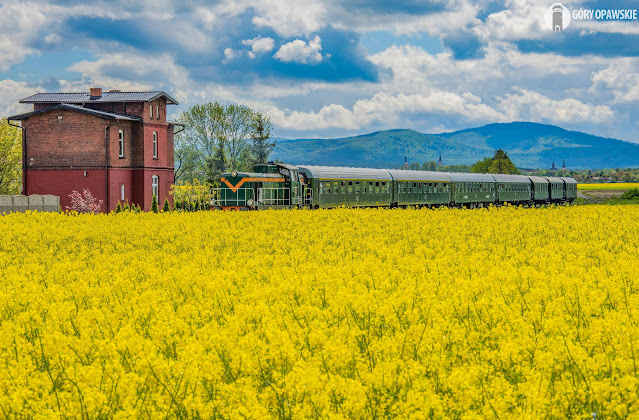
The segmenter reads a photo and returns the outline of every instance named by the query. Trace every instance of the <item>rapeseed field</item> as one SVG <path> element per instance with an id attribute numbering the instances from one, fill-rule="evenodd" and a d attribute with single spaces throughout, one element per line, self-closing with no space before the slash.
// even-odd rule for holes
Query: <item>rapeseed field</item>
<path id="1" fill-rule="evenodd" d="M 463 210 L 337 210 L 94 215 L 13 214 L 0 217 L 0 414 L 7 418 L 465 418 L 623 418 L 639 414 L 639 205 Z"/>
<path id="2" fill-rule="evenodd" d="M 637 188 L 639 188 L 639 183 L 601 183 L 585 184 L 581 183 L 577 185 L 577 190 L 627 190 Z"/>

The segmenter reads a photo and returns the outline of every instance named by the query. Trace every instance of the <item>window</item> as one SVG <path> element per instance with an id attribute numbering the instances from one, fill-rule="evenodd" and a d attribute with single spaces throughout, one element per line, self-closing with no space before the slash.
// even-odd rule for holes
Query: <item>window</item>
<path id="1" fill-rule="evenodd" d="M 153 158 L 158 158 L 158 136 L 157 132 L 153 132 Z"/>
<path id="2" fill-rule="evenodd" d="M 149 108 L 150 114 L 150 118 L 153 119 L 153 105 L 151 104 Z"/>
<path id="3" fill-rule="evenodd" d="M 122 130 L 119 130 L 118 135 L 119 155 L 120 158 L 124 158 L 124 134 Z"/>
<path id="4" fill-rule="evenodd" d="M 156 105 L 156 117 L 159 121 L 160 118 L 159 105 Z"/>
<path id="5" fill-rule="evenodd" d="M 121 201 L 125 202 L 125 185 L 123 184 L 122 183 L 120 187 L 121 197 Z"/>
<path id="6" fill-rule="evenodd" d="M 159 178 L 157 175 L 153 175 L 155 176 L 152 176 L 152 192 L 158 199 L 159 201 Z"/>

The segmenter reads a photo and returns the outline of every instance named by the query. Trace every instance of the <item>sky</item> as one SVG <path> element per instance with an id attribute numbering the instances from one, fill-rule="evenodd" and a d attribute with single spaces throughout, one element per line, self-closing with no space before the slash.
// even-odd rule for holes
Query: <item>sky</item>
<path id="1" fill-rule="evenodd" d="M 545 26 L 544 15 L 553 2 L 532 0 L 473 1 L 467 0 L 294 0 L 237 0 L 203 1 L 194 0 L 26 1 L 0 0 L 0 115 L 8 116 L 31 109 L 18 101 L 37 92 L 85 92 L 91 87 L 128 91 L 164 90 L 180 102 L 169 109 L 169 117 L 176 118 L 180 112 L 200 102 L 242 103 L 270 116 L 273 126 L 272 136 L 291 138 L 343 137 L 387 129 L 406 128 L 428 133 L 446 132 L 498 122 L 531 121 L 639 143 L 639 20 L 603 21 L 573 19 L 563 31 L 555 32 Z M 586 0 L 562 2 L 571 15 L 577 10 L 634 9 L 635 0 Z"/>

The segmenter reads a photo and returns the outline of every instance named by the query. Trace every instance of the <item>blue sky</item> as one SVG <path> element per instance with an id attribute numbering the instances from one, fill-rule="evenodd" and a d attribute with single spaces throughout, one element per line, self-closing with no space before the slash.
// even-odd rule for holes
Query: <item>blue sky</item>
<path id="1" fill-rule="evenodd" d="M 245 104 L 270 115 L 276 137 L 340 137 L 393 128 L 407 128 L 433 133 L 467 128 L 495 122 L 534 121 L 639 143 L 639 21 L 632 21 L 625 25 L 596 26 L 586 22 L 580 26 L 574 21 L 562 32 L 553 32 L 544 25 L 544 13 L 553 1 L 521 0 L 485 1 L 455 0 L 349 0 L 265 0 L 177 1 L 173 0 L 109 1 L 26 1 L 0 0 L 0 115 L 9 115 L 29 109 L 17 101 L 34 93 L 48 91 L 79 92 L 94 87 L 125 90 L 165 90 L 181 103 L 171 111 L 174 117 L 189 106 L 206 101 Z M 635 1 L 564 1 L 567 9 L 632 8 Z"/>

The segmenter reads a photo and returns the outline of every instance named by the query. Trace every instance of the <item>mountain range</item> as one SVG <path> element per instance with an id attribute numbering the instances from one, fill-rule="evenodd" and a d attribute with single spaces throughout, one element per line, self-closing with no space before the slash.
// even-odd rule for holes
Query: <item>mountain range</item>
<path id="1" fill-rule="evenodd" d="M 447 133 L 427 134 L 408 129 L 394 129 L 351 137 L 331 139 L 278 139 L 270 158 L 293 164 L 370 167 L 375 168 L 394 168 L 403 165 L 405 155 L 409 162 L 437 161 L 441 153 L 444 165 L 471 164 L 483 158 L 492 156 L 496 149 L 504 149 L 518 168 L 543 169 L 550 168 L 554 161 L 559 168 L 565 160 L 568 169 L 593 169 L 639 167 L 639 144 L 610 138 L 606 138 L 575 131 L 569 131 L 556 126 L 526 122 L 498 123 Z"/>

